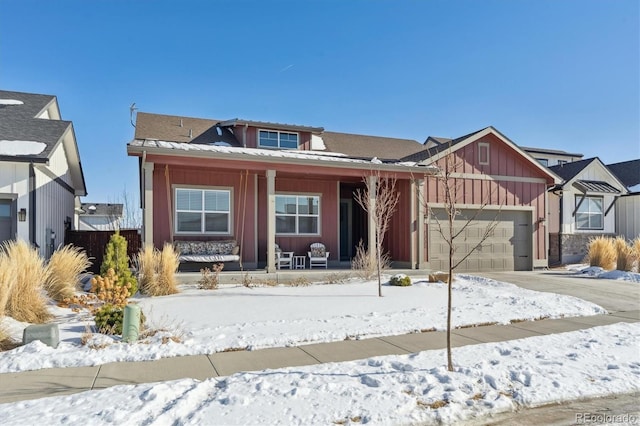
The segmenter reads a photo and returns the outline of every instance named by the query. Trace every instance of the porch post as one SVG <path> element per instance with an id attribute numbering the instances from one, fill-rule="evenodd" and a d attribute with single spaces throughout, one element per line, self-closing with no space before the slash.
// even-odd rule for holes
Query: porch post
<path id="1" fill-rule="evenodd" d="M 377 176 L 371 175 L 367 177 L 368 181 L 367 183 L 369 199 L 368 202 L 368 226 L 369 254 L 372 266 L 377 262 L 375 246 L 376 248 L 376 236 L 377 232 L 376 227 L 376 207 L 377 185 Z"/>
<path id="2" fill-rule="evenodd" d="M 275 182 L 276 170 L 266 170 L 267 184 L 267 195 L 268 199 L 267 206 L 267 273 L 275 273 L 276 269 L 275 260 L 275 226 L 276 222 L 275 217 Z"/>
<path id="3" fill-rule="evenodd" d="M 153 177 L 154 163 L 150 162 L 145 162 L 143 165 L 143 204 L 143 232 L 142 239 L 143 244 L 153 244 Z"/>
<path id="4" fill-rule="evenodd" d="M 416 195 L 418 204 L 417 209 L 417 240 L 416 255 L 417 257 L 416 268 L 421 270 L 425 261 L 425 231 L 426 205 L 426 198 L 424 192 L 424 179 L 418 179 L 416 182 Z"/>

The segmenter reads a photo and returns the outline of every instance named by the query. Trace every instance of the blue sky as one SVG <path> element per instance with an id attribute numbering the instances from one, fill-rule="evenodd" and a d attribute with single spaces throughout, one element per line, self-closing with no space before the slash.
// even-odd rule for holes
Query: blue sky
<path id="1" fill-rule="evenodd" d="M 117 202 L 124 191 L 137 198 L 137 160 L 125 154 L 134 130 L 130 123 L 129 107 L 134 101 L 140 111 L 218 119 L 239 118 L 317 126 L 333 131 L 425 140 L 427 136 L 457 137 L 492 124 L 519 145 L 558 149 L 600 157 L 606 164 L 640 157 L 640 2 L 635 0 L 403 1 L 65 1 L 0 0 L 0 85 L 1 89 L 57 95 L 63 118 L 74 122 L 89 195 L 84 201 Z"/>

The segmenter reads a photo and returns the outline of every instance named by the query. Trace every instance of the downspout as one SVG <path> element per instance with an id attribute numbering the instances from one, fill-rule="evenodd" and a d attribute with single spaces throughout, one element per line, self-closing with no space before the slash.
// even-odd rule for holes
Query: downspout
<path id="1" fill-rule="evenodd" d="M 34 163 L 29 163 L 29 210 L 30 214 L 29 221 L 29 240 L 34 246 L 38 247 L 38 246 L 35 240 L 36 214 L 36 194 L 35 190 L 36 186 L 35 177 L 35 168 Z"/>
<path id="2" fill-rule="evenodd" d="M 144 178 L 144 167 L 146 163 L 146 159 L 147 153 L 145 149 L 142 154 L 142 158 L 140 167 L 139 171 L 140 187 L 141 188 L 140 193 L 141 194 L 140 199 L 140 205 L 143 210 L 143 220 L 144 218 L 144 210 L 145 206 L 144 195 L 143 197 L 145 187 Z"/>
<path id="3" fill-rule="evenodd" d="M 561 265 L 563 262 L 563 251 L 562 247 L 563 231 L 563 210 L 564 198 L 564 194 L 562 191 L 560 195 L 559 208 L 559 230 L 558 241 L 559 261 Z"/>

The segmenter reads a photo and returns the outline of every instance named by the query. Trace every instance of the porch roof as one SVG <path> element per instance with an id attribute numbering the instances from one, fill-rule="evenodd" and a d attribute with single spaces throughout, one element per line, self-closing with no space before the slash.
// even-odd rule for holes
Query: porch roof
<path id="1" fill-rule="evenodd" d="M 606 193 L 619 194 L 622 192 L 608 183 L 603 181 L 578 180 L 572 185 L 584 193 L 593 192 L 602 193 Z"/>
<path id="2" fill-rule="evenodd" d="M 208 158 L 266 163 L 309 165 L 328 167 L 357 169 L 424 174 L 436 173 L 437 167 L 421 165 L 415 162 L 381 162 L 376 158 L 368 160 L 349 157 L 341 153 L 321 151 L 279 150 L 252 148 L 246 148 L 212 145 L 188 144 L 158 140 L 140 139 L 134 139 L 127 146 L 128 155 L 142 155 L 144 151 L 148 154 Z"/>

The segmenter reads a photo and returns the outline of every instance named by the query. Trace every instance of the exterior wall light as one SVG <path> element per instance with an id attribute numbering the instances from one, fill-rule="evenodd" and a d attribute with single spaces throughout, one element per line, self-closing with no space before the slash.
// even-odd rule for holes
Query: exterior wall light
<path id="1" fill-rule="evenodd" d="M 21 208 L 18 212 L 18 220 L 21 222 L 25 222 L 26 220 L 26 214 L 27 216 L 26 208 Z"/>

